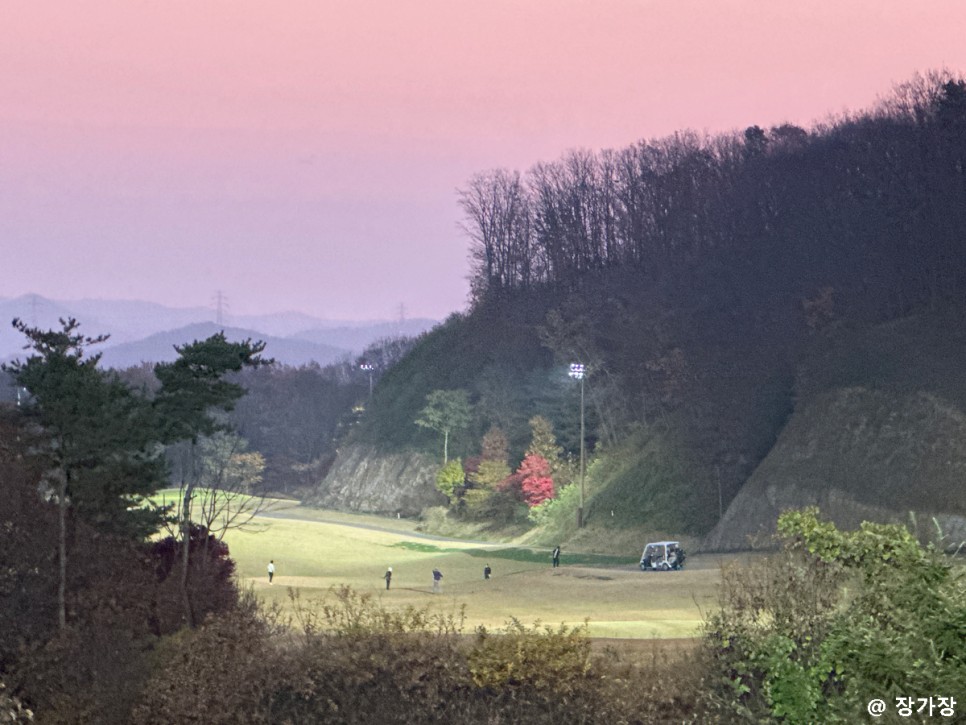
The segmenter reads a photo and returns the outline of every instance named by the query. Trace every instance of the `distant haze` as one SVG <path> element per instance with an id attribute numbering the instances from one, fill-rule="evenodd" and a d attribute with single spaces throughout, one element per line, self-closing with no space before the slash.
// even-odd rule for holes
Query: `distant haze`
<path id="1" fill-rule="evenodd" d="M 323 320 L 300 313 L 278 313 L 262 315 L 225 315 L 218 321 L 213 310 L 202 308 L 172 308 L 145 301 L 51 300 L 33 294 L 11 299 L 0 299 L 0 362 L 24 358 L 30 353 L 24 351 L 25 338 L 9 322 L 17 317 L 30 326 L 45 329 L 59 329 L 59 319 L 75 318 L 81 323 L 80 332 L 89 337 L 107 333 L 109 339 L 91 351 L 102 353 L 103 367 L 123 368 L 150 362 L 170 361 L 176 357 L 174 346 L 206 338 L 222 330 L 230 340 L 254 339 L 266 342 L 266 355 L 286 365 L 301 365 L 315 362 L 321 365 L 353 359 L 374 343 L 390 338 L 415 337 L 434 326 L 436 321 L 423 318 L 404 318 L 362 321 Z"/>
<path id="2" fill-rule="evenodd" d="M 56 299 L 142 299 L 177 307 L 210 307 L 218 289 L 235 315 L 289 311 L 342 320 L 393 319 L 402 303 L 408 316 L 441 319 L 467 302 L 466 248 L 455 191 L 475 172 L 497 167 L 524 169 L 576 147 L 618 147 L 687 127 L 714 132 L 786 121 L 806 125 L 831 113 L 866 107 L 917 70 L 966 68 L 966 4 L 957 0 L 840 0 L 669 2 L 662 0 L 441 0 L 265 3 L 252 0 L 151 3 L 105 0 L 76 3 L 0 2 L 0 297 L 33 293 Z"/>

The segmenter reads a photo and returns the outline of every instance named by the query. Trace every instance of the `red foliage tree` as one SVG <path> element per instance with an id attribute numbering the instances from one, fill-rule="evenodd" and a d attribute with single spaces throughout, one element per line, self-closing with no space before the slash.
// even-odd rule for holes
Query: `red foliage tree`
<path id="1" fill-rule="evenodd" d="M 543 457 L 537 454 L 531 453 L 526 456 L 518 469 L 517 474 L 521 479 L 521 491 L 524 500 L 531 508 L 554 496 L 554 486 L 549 462 Z"/>
<path id="2" fill-rule="evenodd" d="M 554 497 L 554 485 L 551 477 L 531 477 L 524 480 L 523 487 L 523 495 L 528 505 L 532 508 Z"/>

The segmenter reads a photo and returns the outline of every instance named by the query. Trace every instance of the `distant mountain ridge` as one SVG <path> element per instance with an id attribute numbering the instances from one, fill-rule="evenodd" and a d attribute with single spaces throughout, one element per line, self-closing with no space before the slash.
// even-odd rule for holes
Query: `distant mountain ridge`
<path id="1" fill-rule="evenodd" d="M 254 315 L 227 315 L 223 324 L 214 322 L 215 310 L 202 307 L 174 308 L 156 303 L 138 300 L 54 300 L 31 294 L 13 298 L 0 298 L 0 361 L 8 361 L 23 355 L 24 338 L 9 323 L 15 318 L 21 318 L 30 325 L 45 328 L 57 328 L 59 318 L 73 317 L 81 321 L 81 330 L 88 335 L 108 334 L 111 338 L 99 348 L 103 353 L 103 364 L 108 367 L 121 367 L 173 359 L 173 346 L 204 338 L 222 329 L 231 340 L 249 337 L 267 342 L 266 354 L 284 364 L 299 365 L 314 361 L 322 365 L 361 353 L 369 345 L 381 339 L 402 335 L 416 336 L 436 325 L 432 319 L 373 320 L 369 321 L 328 320 L 293 311 Z"/>
<path id="2" fill-rule="evenodd" d="M 223 326 L 210 322 L 202 322 L 155 334 L 143 339 L 105 348 L 101 362 L 103 367 L 121 369 L 138 365 L 142 363 L 171 362 L 177 358 L 175 347 L 198 340 L 203 340 L 222 331 L 229 341 L 237 342 L 249 339 L 266 342 L 265 356 L 289 365 L 302 365 L 314 362 L 324 365 L 351 357 L 352 351 L 324 344 L 265 335 L 255 330 Z"/>
<path id="3" fill-rule="evenodd" d="M 319 344 L 333 345 L 360 352 L 373 342 L 381 339 L 397 337 L 416 337 L 431 328 L 436 323 L 423 319 L 413 319 L 387 322 L 374 321 L 351 326 L 347 325 L 334 327 L 306 329 L 294 334 L 291 338 Z"/>

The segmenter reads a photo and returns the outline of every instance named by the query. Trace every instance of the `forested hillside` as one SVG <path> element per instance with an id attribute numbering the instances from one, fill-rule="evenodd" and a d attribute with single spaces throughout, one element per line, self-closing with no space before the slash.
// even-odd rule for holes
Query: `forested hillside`
<path id="1" fill-rule="evenodd" d="M 473 306 L 431 333 L 381 381 L 357 433 L 358 440 L 396 450 L 413 447 L 441 453 L 441 437 L 414 424 L 432 390 L 466 389 L 472 406 L 471 422 L 452 433 L 450 456 L 480 456 L 482 433 L 497 425 L 509 441 L 507 464 L 515 470 L 532 439 L 528 422 L 536 414 L 552 422 L 565 461 L 579 452 L 579 385 L 566 375 L 569 362 L 586 365 L 587 448 L 596 462 L 588 471 L 590 521 L 605 511 L 618 522 L 696 533 L 707 532 L 772 448 L 799 401 L 844 385 L 876 385 L 876 376 L 841 351 L 851 337 L 909 315 L 958 315 L 966 288 L 966 81 L 939 72 L 899 86 L 873 109 L 806 128 L 784 125 L 711 137 L 686 132 L 616 150 L 568 152 L 557 161 L 538 163 L 525 173 L 499 169 L 475 175 L 460 192 L 472 263 Z M 553 462 L 562 479 L 573 480 L 573 467 Z M 465 487 L 474 488 L 474 471 L 468 468 Z M 915 349 L 902 364 L 915 366 Z M 902 367 L 892 373 L 905 385 Z"/>

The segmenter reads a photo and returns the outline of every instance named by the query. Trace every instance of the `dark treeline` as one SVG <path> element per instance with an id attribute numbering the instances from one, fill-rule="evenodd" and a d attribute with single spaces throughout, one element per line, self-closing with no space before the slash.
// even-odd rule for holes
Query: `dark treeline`
<path id="1" fill-rule="evenodd" d="M 313 364 L 296 367 L 277 365 L 244 371 L 233 378 L 248 391 L 230 414 L 231 423 L 252 449 L 264 455 L 266 465 L 262 486 L 263 491 L 292 492 L 317 484 L 324 476 L 334 459 L 337 441 L 357 422 L 361 411 L 359 405 L 368 395 L 369 373 L 359 368 L 363 360 L 372 366 L 373 381 L 378 381 L 385 372 L 408 352 L 416 342 L 414 338 L 394 337 L 380 340 L 367 347 L 360 359 L 322 366 Z"/>
<path id="2" fill-rule="evenodd" d="M 368 394 L 368 372 L 360 369 L 360 362 L 364 360 L 373 366 L 373 379 L 377 382 L 387 370 L 405 355 L 416 342 L 416 338 L 390 337 L 373 342 L 358 360 L 346 360 L 324 366 L 314 363 L 298 366 L 290 366 L 277 363 L 232 374 L 229 379 L 245 388 L 246 394 L 226 416 L 230 425 L 247 444 L 247 448 L 264 456 L 265 468 L 258 488 L 260 492 L 298 492 L 301 488 L 313 486 L 324 476 L 333 460 L 337 441 L 358 421 L 361 411 L 360 404 Z M 150 363 L 118 371 L 120 377 L 130 388 L 144 390 L 151 396 L 159 386 Z M 0 370 L 0 402 L 14 402 L 16 390 L 8 376 Z"/>
<path id="3" fill-rule="evenodd" d="M 247 440 L 250 448 L 264 455 L 266 464 L 262 488 L 266 491 L 286 491 L 314 483 L 324 474 L 334 454 L 336 435 L 352 422 L 352 408 L 364 393 L 365 380 L 350 364 L 323 367 L 312 365 L 296 367 L 278 366 L 242 372 L 236 379 L 248 393 L 236 406 L 231 415 L 232 422 L 241 437 Z"/>
<path id="4" fill-rule="evenodd" d="M 966 222 L 966 82 L 947 73 L 932 73 L 903 84 L 871 111 L 833 121 L 809 130 L 786 124 L 765 130 L 754 125 L 743 132 L 712 137 L 686 132 L 617 150 L 569 152 L 556 162 L 537 164 L 524 175 L 502 169 L 476 175 L 459 194 L 472 244 L 473 289 L 476 299 L 534 288 L 578 289 L 589 275 L 617 267 L 634 271 L 641 284 L 698 284 L 719 276 L 756 292 L 760 303 L 779 295 L 811 300 L 829 286 L 840 292 L 836 300 L 866 318 L 885 319 L 919 305 L 962 294 L 966 280 L 963 227 Z"/>

